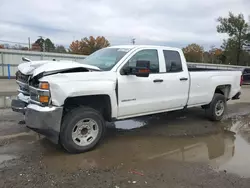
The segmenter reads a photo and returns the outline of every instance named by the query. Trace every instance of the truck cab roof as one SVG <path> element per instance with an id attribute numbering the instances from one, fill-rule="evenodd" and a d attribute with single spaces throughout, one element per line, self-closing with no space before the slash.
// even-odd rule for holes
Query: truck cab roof
<path id="1" fill-rule="evenodd" d="M 152 45 L 115 45 L 117 46 L 112 46 L 107 48 L 122 48 L 131 49 L 146 48 L 161 49 L 165 49 L 178 51 L 181 49 L 179 48 L 170 47 L 166 46 Z"/>

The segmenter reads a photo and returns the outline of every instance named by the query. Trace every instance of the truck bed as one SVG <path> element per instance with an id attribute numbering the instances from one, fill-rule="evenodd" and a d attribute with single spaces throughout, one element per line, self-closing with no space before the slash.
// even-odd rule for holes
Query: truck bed
<path id="1" fill-rule="evenodd" d="M 231 98 L 240 90 L 241 71 L 231 70 L 207 69 L 208 68 L 191 68 L 191 71 L 189 72 L 190 78 L 190 88 L 189 95 L 188 106 L 192 106 L 196 104 L 209 103 L 212 99 L 216 87 L 223 83 L 223 85 L 229 85 L 231 89 L 228 97 Z"/>
<path id="2" fill-rule="evenodd" d="M 187 63 L 188 70 L 191 72 L 204 71 L 238 71 L 242 70 L 238 67 L 233 67 L 223 66 L 223 65 L 221 66 L 217 64 L 206 65 L 206 64 L 201 63 L 199 64 Z"/>
<path id="3" fill-rule="evenodd" d="M 203 67 L 201 66 L 202 67 L 198 66 L 188 65 L 188 71 L 191 72 L 206 71 L 238 71 L 240 70 L 236 68 L 234 69 L 225 69 L 217 67 L 219 68 L 214 67 L 214 68 Z"/>

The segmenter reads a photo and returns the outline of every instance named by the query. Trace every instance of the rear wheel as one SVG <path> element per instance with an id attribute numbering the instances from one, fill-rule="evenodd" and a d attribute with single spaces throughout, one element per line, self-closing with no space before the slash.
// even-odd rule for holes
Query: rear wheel
<path id="1" fill-rule="evenodd" d="M 220 121 L 223 117 L 224 114 L 226 110 L 226 100 L 224 96 L 224 95 L 216 93 L 215 93 L 213 98 L 210 104 L 206 106 L 205 107 L 205 111 L 208 118 L 213 121 Z"/>
<path id="2" fill-rule="evenodd" d="M 102 116 L 99 112 L 94 109 L 87 107 L 79 107 L 67 113 L 63 119 L 63 121 L 60 134 L 60 142 L 61 144 L 68 152 L 73 153 L 78 153 L 85 152 L 94 148 L 100 141 L 104 134 L 105 130 L 105 122 Z"/>

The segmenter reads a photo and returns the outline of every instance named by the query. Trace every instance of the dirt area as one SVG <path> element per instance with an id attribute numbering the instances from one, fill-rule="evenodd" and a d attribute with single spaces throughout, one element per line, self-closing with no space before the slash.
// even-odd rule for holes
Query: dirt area
<path id="1" fill-rule="evenodd" d="M 207 120 L 204 116 L 204 111 L 200 108 L 188 109 L 188 110 L 144 117 L 108 124 L 107 135 L 101 144 L 94 150 L 86 153 L 75 155 L 68 154 L 59 146 L 53 144 L 44 138 L 18 124 L 22 119 L 21 115 L 13 112 L 9 109 L 0 109 L 0 187 L 6 188 L 15 187 L 55 187 L 114 188 L 141 187 L 164 188 L 168 187 L 173 188 L 191 187 L 196 188 L 208 187 L 219 188 L 241 187 L 250 188 L 250 88 L 244 87 L 242 99 L 237 101 L 229 102 L 228 111 L 223 121 L 215 123 Z"/>

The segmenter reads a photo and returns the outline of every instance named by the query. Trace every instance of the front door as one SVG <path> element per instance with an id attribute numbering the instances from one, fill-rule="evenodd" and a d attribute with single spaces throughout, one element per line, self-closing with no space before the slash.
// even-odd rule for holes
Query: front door
<path id="1" fill-rule="evenodd" d="M 162 93 L 162 85 L 163 87 L 162 80 L 163 82 L 162 75 L 158 72 L 160 72 L 160 65 L 159 60 L 158 51 L 154 49 L 145 49 L 137 52 L 132 56 L 118 74 L 118 118 L 124 118 L 132 116 L 137 116 L 157 111 L 159 110 L 162 98 L 161 99 Z M 138 77 L 134 75 L 125 75 L 122 73 L 122 69 L 127 66 L 131 67 L 135 67 L 138 60 L 150 61 L 150 72 L 149 77 Z"/>

